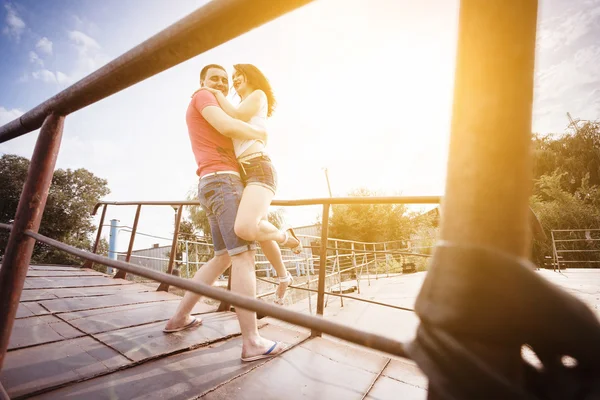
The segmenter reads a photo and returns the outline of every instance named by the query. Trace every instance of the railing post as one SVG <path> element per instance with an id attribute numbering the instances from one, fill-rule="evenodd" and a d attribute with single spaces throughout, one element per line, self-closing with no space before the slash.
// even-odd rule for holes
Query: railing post
<path id="1" fill-rule="evenodd" d="M 92 253 L 96 254 L 99 244 L 101 238 L 101 234 L 103 226 L 107 208 L 107 204 L 104 204 L 103 209 L 100 220 L 98 230 L 93 248 Z M 93 262 L 91 261 L 85 261 L 84 266 L 86 268 L 92 268 L 93 266 Z"/>
<path id="2" fill-rule="evenodd" d="M 39 228 L 46 203 L 61 142 L 65 117 L 51 114 L 46 117 L 39 134 L 32 157 L 26 181 L 21 194 L 17 210 L 0 271 L 0 369 L 2 368 L 21 295 L 35 243 L 34 239 L 24 235 L 24 231 L 29 230 L 37 233 Z"/>
<path id="3" fill-rule="evenodd" d="M 117 239 L 119 230 L 118 225 L 119 220 L 115 219 L 111 219 L 109 242 L 108 257 L 109 258 L 114 260 L 118 260 L 117 249 Z M 112 275 L 113 271 L 113 267 L 107 267 L 107 273 Z"/>
<path id="4" fill-rule="evenodd" d="M 364 250 L 363 259 L 363 264 L 366 264 L 368 281 L 368 285 L 370 288 L 370 275 L 369 266 L 369 262 L 366 250 L 366 243 L 363 243 L 363 252 Z"/>
<path id="5" fill-rule="evenodd" d="M 560 272 L 560 267 L 558 263 L 558 256 L 555 241 L 554 233 L 555 232 L 551 231 L 552 244 L 553 248 L 553 256 L 554 260 L 553 267 L 553 272 L 557 271 L 556 270 L 555 268 L 558 267 L 558 271 Z"/>
<path id="6" fill-rule="evenodd" d="M 306 266 L 306 271 L 307 281 L 306 283 L 307 289 L 310 289 L 310 280 L 311 278 L 310 273 L 310 269 L 308 263 L 309 262 L 307 253 L 303 253 L 305 254 Z M 308 298 L 309 314 L 312 315 L 312 292 L 308 291 Z"/>
<path id="7" fill-rule="evenodd" d="M 386 270 L 387 278 L 389 278 L 389 256 L 387 252 L 387 248 L 386 243 L 383 243 L 383 246 L 385 254 Z"/>
<path id="8" fill-rule="evenodd" d="M 352 262 L 356 277 L 357 283 L 357 293 L 360 294 L 360 272 L 357 267 L 356 257 L 355 250 L 355 245 L 353 241 L 351 244 L 352 258 Z"/>
<path id="9" fill-rule="evenodd" d="M 440 238 L 448 243 L 495 249 L 513 256 L 526 258 L 530 251 L 529 214 L 528 202 L 531 190 L 531 132 L 537 16 L 537 0 L 462 0 L 460 6 L 454 92 L 449 154 Z M 524 373 L 520 342 L 508 344 L 465 334 L 462 342 L 455 337 L 464 353 L 475 353 L 483 365 L 489 364 L 493 371 L 506 382 L 522 382 Z M 435 387 L 430 379 L 428 399 L 435 400 L 455 394 L 445 382 Z M 430 316 L 423 312 L 419 300 L 426 301 L 420 293 L 416 308 L 422 321 Z M 473 391 L 470 397 L 477 398 L 490 397 Z M 453 325 L 448 321 L 444 328 L 452 332 Z M 436 276 L 430 272 L 425 279 L 434 280 Z M 435 309 L 436 315 L 444 315 L 443 311 Z M 494 204 L 494 212 L 490 212 L 490 204 Z M 472 285 L 478 284 L 473 277 Z"/>
<path id="10" fill-rule="evenodd" d="M 376 274 L 376 280 L 378 280 L 378 267 L 376 249 L 376 245 L 374 242 L 373 247 L 373 252 L 374 262 Z"/>
<path id="11" fill-rule="evenodd" d="M 318 286 L 317 309 L 317 315 L 324 315 L 324 303 L 325 281 L 326 272 L 327 254 L 328 230 L 329 219 L 330 203 L 325 204 L 323 204 L 323 210 L 321 232 L 321 239 L 320 260 L 319 271 Z M 313 330 L 312 329 L 311 334 L 312 337 L 321 336 L 321 332 Z"/>
<path id="12" fill-rule="evenodd" d="M 186 274 L 186 278 L 190 278 L 189 273 L 189 256 L 188 252 L 189 252 L 188 240 L 186 240 L 185 243 L 185 250 Z"/>
<path id="13" fill-rule="evenodd" d="M 174 231 L 171 249 L 170 254 L 168 267 L 166 273 L 168 274 L 172 274 L 174 261 L 176 256 L 177 247 L 180 224 L 182 216 L 183 206 L 179 205 L 173 207 L 177 210 L 175 218 Z M 161 283 L 156 291 L 168 291 L 169 285 L 165 283 Z"/>
<path id="14" fill-rule="evenodd" d="M 127 252 L 125 262 L 129 262 L 131 258 L 135 237 L 137 230 L 140 215 L 141 211 L 141 204 L 137 206 L 137 207 L 129 243 Z M 118 270 L 114 277 L 116 279 L 126 279 L 126 271 Z"/>
<path id="15" fill-rule="evenodd" d="M 342 279 L 340 262 L 339 255 L 338 246 L 338 242 L 336 239 L 335 244 L 335 248 L 336 258 L 338 269 L 339 292 L 341 295 L 342 293 Z M 344 306 L 342 297 L 340 297 L 341 308 L 342 307 Z"/>

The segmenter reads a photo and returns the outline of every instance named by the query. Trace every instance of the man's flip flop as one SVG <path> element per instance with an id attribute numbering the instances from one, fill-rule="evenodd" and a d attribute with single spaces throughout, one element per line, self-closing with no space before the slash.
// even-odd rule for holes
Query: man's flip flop
<path id="1" fill-rule="evenodd" d="M 163 329 L 163 332 L 168 333 L 172 333 L 181 331 L 202 325 L 202 320 L 197 318 L 193 317 L 192 321 L 186 325 L 178 328 L 170 329 Z"/>
<path id="2" fill-rule="evenodd" d="M 251 357 L 241 358 L 242 362 L 249 362 L 258 360 L 262 359 L 271 358 L 281 354 L 288 349 L 286 345 L 280 342 L 274 342 L 273 346 L 264 353 L 263 354 Z"/>

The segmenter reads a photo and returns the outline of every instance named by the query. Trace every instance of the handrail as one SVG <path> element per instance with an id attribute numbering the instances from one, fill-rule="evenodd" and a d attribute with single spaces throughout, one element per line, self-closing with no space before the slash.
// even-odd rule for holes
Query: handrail
<path id="1" fill-rule="evenodd" d="M 346 197 L 324 198 L 313 198 L 293 200 L 273 200 L 271 205 L 276 206 L 298 206 L 321 205 L 327 204 L 334 205 L 352 205 L 361 204 L 365 205 L 372 204 L 440 204 L 442 196 L 395 196 L 373 197 L 364 197 Z M 103 205 L 122 205 L 126 206 L 139 205 L 154 205 L 177 206 L 200 206 L 199 200 L 175 200 L 173 201 L 99 201 L 94 207 L 91 215 L 95 215 L 99 207 Z"/>
<path id="2" fill-rule="evenodd" d="M 47 115 L 54 113 L 64 116 L 83 108 L 168 69 L 197 55 L 216 47 L 269 21 L 311 2 L 313 0 L 288 0 L 284 1 L 260 0 L 221 0 L 208 3 L 107 64 L 16 119 L 0 127 L 0 143 L 16 138 L 41 127 Z"/>
<path id="3" fill-rule="evenodd" d="M 329 212 L 330 205 L 335 204 L 343 205 L 350 204 L 363 204 L 367 205 L 374 204 L 438 204 L 441 200 L 441 196 L 404 196 L 372 197 L 364 196 L 360 197 L 313 198 L 296 200 L 274 200 L 271 204 L 277 206 L 288 206 L 321 205 Z M 199 200 L 177 200 L 173 201 L 101 201 L 96 203 L 91 214 L 95 215 L 98 209 L 103 206 L 102 216 L 94 245 L 94 254 L 98 247 L 101 235 L 105 213 L 109 205 L 124 206 L 137 206 L 136 215 L 130 238 L 126 261 L 130 258 L 137 229 L 137 224 L 142 206 L 169 206 L 176 209 L 176 214 L 171 253 L 174 254 L 178 236 L 183 206 L 200 206 Z M 407 252 L 400 250 L 387 250 L 381 251 L 376 250 L 376 243 L 373 243 L 373 251 L 368 251 L 376 256 L 376 253 L 405 255 L 410 256 L 431 257 L 431 255 Z M 326 250 L 330 249 L 326 245 L 329 240 L 325 231 L 325 235 L 321 240 L 321 245 Z M 171 273 L 174 261 L 171 256 L 168 263 L 167 273 Z M 115 277 L 125 279 L 126 273 L 118 271 Z M 158 290 L 168 291 L 168 286 L 162 284 Z M 87 261 L 84 265 L 89 268 L 93 267 L 93 262 Z M 303 246 L 312 249 L 321 247 Z M 325 261 L 327 256 L 323 255 Z M 337 251 L 340 249 L 332 248 Z"/>
<path id="4" fill-rule="evenodd" d="M 387 337 L 355 329 L 351 327 L 330 321 L 323 318 L 292 311 L 283 307 L 272 305 L 252 297 L 240 295 L 233 292 L 220 289 L 195 281 L 155 271 L 121 261 L 114 260 L 78 249 L 27 229 L 24 234 L 40 242 L 45 243 L 80 258 L 109 266 L 170 285 L 231 304 L 252 311 L 297 325 L 307 327 L 359 345 L 386 352 L 390 354 L 405 358 L 409 358 L 406 353 L 404 343 Z"/>

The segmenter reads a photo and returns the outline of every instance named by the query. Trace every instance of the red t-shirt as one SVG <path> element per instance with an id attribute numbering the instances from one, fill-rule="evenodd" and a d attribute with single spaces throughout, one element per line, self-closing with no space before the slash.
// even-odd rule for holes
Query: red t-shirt
<path id="1" fill-rule="evenodd" d="M 186 114 L 186 121 L 192 148 L 198 168 L 196 174 L 201 177 L 206 174 L 218 171 L 232 171 L 239 172 L 239 167 L 235 155 L 233 145 L 231 139 L 221 134 L 208 123 L 201 113 L 206 106 L 219 106 L 218 102 L 213 94 L 205 90 L 201 90 L 195 94 L 189 104 Z"/>

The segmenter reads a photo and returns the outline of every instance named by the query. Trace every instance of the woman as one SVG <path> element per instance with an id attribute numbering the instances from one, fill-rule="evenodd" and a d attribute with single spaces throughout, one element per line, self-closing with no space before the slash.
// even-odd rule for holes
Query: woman
<path id="1" fill-rule="evenodd" d="M 290 227 L 281 231 L 267 221 L 268 209 L 275 194 L 277 183 L 277 174 L 265 149 L 266 144 L 261 141 L 233 139 L 235 153 L 240 165 L 242 176 L 245 186 L 234 227 L 236 233 L 240 238 L 250 241 L 258 241 L 265 255 L 276 270 L 279 284 L 275 296 L 275 303 L 283 305 L 286 290 L 292 281 L 292 277 L 284 266 L 278 243 L 289 248 L 296 254 L 300 254 L 302 245 Z M 267 118 L 272 115 L 275 105 L 275 99 L 269 82 L 259 69 L 251 64 L 235 64 L 232 78 L 234 88 L 242 100 L 238 107 L 233 106 L 220 91 L 208 88 L 201 88 L 213 92 L 221 107 L 228 115 L 265 129 Z"/>

